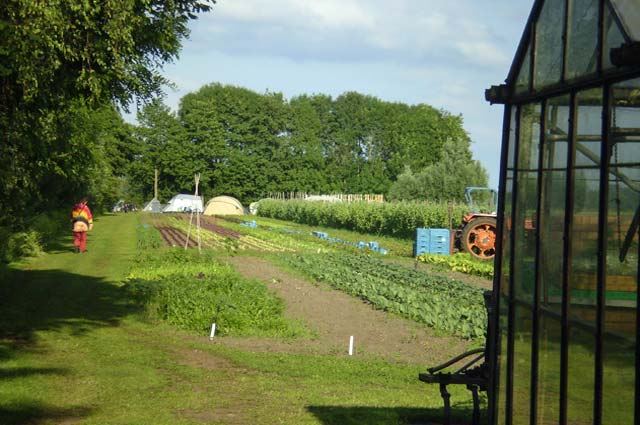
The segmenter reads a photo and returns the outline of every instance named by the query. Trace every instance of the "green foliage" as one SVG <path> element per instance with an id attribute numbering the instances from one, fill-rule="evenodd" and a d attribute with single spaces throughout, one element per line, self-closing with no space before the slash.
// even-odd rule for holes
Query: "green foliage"
<path id="1" fill-rule="evenodd" d="M 142 251 L 146 250 L 150 250 L 159 248 L 163 246 L 163 240 L 159 232 L 153 227 L 147 224 L 143 224 L 136 227 L 137 235 L 137 248 Z"/>
<path id="2" fill-rule="evenodd" d="M 31 212 L 62 205 L 80 196 L 90 195 L 94 197 L 94 204 L 107 205 L 113 197 L 118 185 L 114 178 L 125 173 L 115 169 L 125 163 L 117 152 L 127 152 L 124 145 L 100 138 L 106 128 L 94 125 L 96 119 L 104 124 L 104 117 L 90 117 L 93 111 L 115 103 L 126 108 L 133 99 L 143 102 L 160 93 L 166 81 L 160 73 L 163 64 L 176 58 L 183 38 L 188 35 L 188 21 L 195 18 L 195 14 L 209 10 L 212 1 L 188 0 L 155 1 L 119 0 L 34 3 L 28 0 L 3 2 L 0 13 L 0 131 L 3 137 L 0 147 L 0 225 L 20 229 Z"/>
<path id="3" fill-rule="evenodd" d="M 470 286 L 462 282 L 437 276 L 429 276 L 396 264 L 389 264 L 375 258 L 362 255 L 349 255 L 343 254 L 302 255 L 288 256 L 282 258 L 286 263 L 317 280 L 325 282 L 336 288 L 366 300 L 378 308 L 398 314 L 428 325 L 441 332 L 466 338 L 483 338 L 486 331 L 486 313 L 481 289 Z"/>
<path id="4" fill-rule="evenodd" d="M 407 166 L 403 172 L 389 190 L 387 198 L 391 200 L 419 200 L 426 199 L 436 201 L 453 200 L 464 203 L 464 188 L 470 186 L 486 187 L 488 183 L 488 173 L 479 162 L 472 159 L 470 151 L 468 137 L 460 139 L 450 139 L 444 143 L 441 160 L 426 167 L 419 172 L 413 173 L 411 168 Z"/>
<path id="5" fill-rule="evenodd" d="M 416 228 L 449 228 L 449 204 L 442 202 L 437 202 L 367 203 L 363 202 L 355 203 L 325 203 L 293 200 L 289 201 L 266 199 L 260 201 L 258 212 L 259 216 L 281 219 L 303 224 L 314 225 L 345 229 L 365 233 L 406 238 L 414 238 Z M 464 204 L 453 204 L 451 212 L 452 227 L 460 226 L 462 214 L 468 209 Z"/>
<path id="6" fill-rule="evenodd" d="M 11 262 L 27 257 L 36 257 L 42 255 L 47 245 L 57 240 L 61 233 L 69 230 L 69 222 L 68 213 L 61 210 L 52 210 L 37 215 L 28 219 L 21 231 L 17 231 L 6 227 L 0 229 L 0 240 L 5 241 L 0 246 L 0 261 Z"/>
<path id="7" fill-rule="evenodd" d="M 151 317 L 164 320 L 183 329 L 205 334 L 215 321 L 219 335 L 295 336 L 300 330 L 287 322 L 283 317 L 284 306 L 282 301 L 269 292 L 265 285 L 257 281 L 244 279 L 229 266 L 223 265 L 207 254 L 199 254 L 178 248 L 142 255 L 128 277 L 127 286 L 135 298 L 146 306 Z M 152 237 L 147 234 L 146 241 Z"/>
<path id="8" fill-rule="evenodd" d="M 51 243 L 53 243 L 61 233 L 68 232 L 70 228 L 69 215 L 69 211 L 61 210 L 51 210 L 40 214 L 39 214 L 29 220 L 28 225 L 29 229 L 38 233 L 45 247 Z"/>
<path id="9" fill-rule="evenodd" d="M 44 254 L 41 238 L 39 233 L 32 230 L 25 231 L 3 235 L 5 242 L 0 250 L 0 253 L 4 261 L 9 262 L 17 260 L 26 257 L 36 257 Z"/>
<path id="10" fill-rule="evenodd" d="M 287 101 L 282 94 L 269 92 L 261 94 L 239 87 L 211 83 L 182 98 L 177 115 L 157 101 L 140 112 L 137 137 L 143 148 L 131 177 L 140 192 L 148 199 L 152 191 L 153 168 L 159 168 L 161 200 L 166 200 L 176 193 L 193 190 L 193 173 L 200 172 L 202 193 L 207 197 L 223 194 L 235 196 L 245 204 L 263 198 L 267 193 L 301 191 L 315 193 L 385 193 L 406 166 L 418 169 L 437 164 L 443 156 L 447 140 L 456 140 L 456 155 L 449 155 L 461 170 L 471 156 L 468 137 L 462 127 L 462 119 L 425 105 L 412 106 L 385 101 L 350 91 L 334 99 L 325 95 L 303 95 Z"/>
<path id="11" fill-rule="evenodd" d="M 443 269 L 451 270 L 461 272 L 469 275 L 473 275 L 489 279 L 492 279 L 494 274 L 494 263 L 473 258 L 469 255 L 464 253 L 454 255 L 449 255 L 423 254 L 417 257 L 418 261 L 438 266 Z"/>

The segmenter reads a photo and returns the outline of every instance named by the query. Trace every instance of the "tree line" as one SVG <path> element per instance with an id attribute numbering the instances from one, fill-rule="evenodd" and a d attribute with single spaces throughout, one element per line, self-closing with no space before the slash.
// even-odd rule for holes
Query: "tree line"
<path id="1" fill-rule="evenodd" d="M 132 193 L 149 200 L 152 194 L 154 169 L 160 169 L 159 191 L 161 200 L 166 200 L 176 193 L 193 192 L 193 175 L 200 172 L 200 186 L 205 197 L 224 194 L 234 196 L 246 203 L 260 199 L 270 192 L 343 193 L 382 193 L 393 199 L 462 199 L 464 186 L 486 185 L 487 174 L 482 165 L 472 159 L 469 135 L 464 131 L 462 118 L 424 104 L 414 105 L 384 101 L 375 97 L 354 92 L 347 92 L 335 98 L 321 94 L 297 96 L 287 101 L 281 93 L 258 93 L 244 88 L 213 83 L 183 97 L 176 113 L 158 101 L 148 104 L 139 114 L 135 136 L 139 150 L 129 170 Z"/>

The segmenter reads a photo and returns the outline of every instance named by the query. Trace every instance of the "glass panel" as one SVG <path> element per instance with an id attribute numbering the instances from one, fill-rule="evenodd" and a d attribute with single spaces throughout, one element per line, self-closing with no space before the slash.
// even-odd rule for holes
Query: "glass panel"
<path id="1" fill-rule="evenodd" d="M 593 399 L 595 384 L 594 374 L 595 360 L 595 337 L 592 332 L 592 329 L 585 330 L 577 326 L 572 326 L 569 337 L 570 341 L 568 356 L 568 363 L 567 420 L 567 424 L 576 425 L 593 425 Z"/>
<path id="2" fill-rule="evenodd" d="M 632 40 L 636 41 L 640 41 L 640 2 L 637 0 L 612 0 L 612 4 L 618 16 L 625 31 Z"/>
<path id="3" fill-rule="evenodd" d="M 515 214 L 515 238 L 514 254 L 515 258 L 514 271 L 515 298 L 532 304 L 535 281 L 534 267 L 535 261 L 535 238 L 533 222 L 536 214 L 537 204 L 538 163 L 539 157 L 541 108 L 540 104 L 526 105 L 521 108 L 518 154 L 517 184 L 518 190 Z"/>
<path id="4" fill-rule="evenodd" d="M 513 284 L 515 298 L 524 302 L 512 306 L 515 310 L 513 368 L 514 366 L 513 409 L 512 416 L 514 425 L 529 424 L 531 376 L 531 355 L 532 309 L 535 280 L 535 236 L 532 224 L 537 205 L 537 185 L 539 162 L 541 104 L 522 105 L 519 123 L 518 147 L 516 176 L 517 194 L 514 213 L 514 228 L 515 236 L 513 250 L 514 261 Z"/>
<path id="5" fill-rule="evenodd" d="M 634 419 L 633 402 L 635 375 L 635 362 L 638 253 L 638 229 L 632 225 L 635 215 L 640 213 L 640 79 L 618 83 L 612 90 L 611 135 L 612 150 L 610 158 L 608 228 L 607 261 L 604 357 L 603 423 L 632 424 Z"/>
<path id="6" fill-rule="evenodd" d="M 537 420 L 537 424 L 557 424 L 559 421 L 560 398 L 561 352 L 561 324 L 559 318 L 543 313 L 540 320 L 539 341 L 538 389 Z"/>
<path id="7" fill-rule="evenodd" d="M 613 68 L 610 58 L 610 49 L 620 47 L 625 41 L 623 34 L 617 22 L 613 17 L 607 2 L 606 3 L 604 16 L 603 55 L 603 65 L 604 69 L 608 69 Z"/>
<path id="8" fill-rule="evenodd" d="M 565 0 L 546 0 L 544 4 L 538 21 L 536 25 L 536 42 L 534 76 L 534 89 L 541 89 L 560 82 L 563 64 L 563 37 L 565 6 Z"/>
<path id="9" fill-rule="evenodd" d="M 516 81 L 515 93 L 518 94 L 528 93 L 530 89 L 529 87 L 531 70 L 530 69 L 531 45 L 529 45 L 526 51 L 525 56 Z"/>
<path id="10" fill-rule="evenodd" d="M 513 402 L 512 425 L 528 425 L 530 421 L 531 355 L 531 345 L 532 337 L 531 333 L 532 325 L 532 311 L 530 307 L 519 304 L 514 305 L 515 311 L 514 336 L 514 355 Z"/>
<path id="11" fill-rule="evenodd" d="M 571 235 L 572 263 L 569 276 L 569 318 L 572 323 L 572 328 L 569 344 L 569 357 L 567 411 L 569 423 L 587 421 L 592 417 L 593 401 L 594 364 L 596 304 L 598 246 L 599 184 L 601 156 L 602 104 L 602 89 L 594 89 L 577 93 L 576 132 L 574 150 L 575 156 L 574 171 L 573 222 Z"/>
<path id="12" fill-rule="evenodd" d="M 561 313 L 562 299 L 562 283 L 564 251 L 563 237 L 566 200 L 568 137 L 570 110 L 570 96 L 563 96 L 548 101 L 546 111 L 545 135 L 543 145 L 543 169 L 541 173 L 543 193 L 541 198 L 540 237 L 541 246 L 539 263 L 540 305 L 542 312 L 540 327 L 538 378 L 538 424 L 557 423 L 559 419 L 560 381 L 560 354 L 561 330 L 559 318 Z"/>
<path id="13" fill-rule="evenodd" d="M 510 248 L 511 216 L 512 210 L 514 167 L 515 169 L 515 136 L 516 128 L 517 107 L 512 107 L 510 122 L 505 188 L 504 203 L 504 217 L 502 236 L 502 260 L 500 277 L 499 334 L 497 339 L 498 343 L 498 374 L 499 378 L 496 405 L 498 406 L 497 419 L 498 424 L 505 424 L 506 418 L 507 364 L 507 352 L 509 285 L 509 275 Z"/>
<path id="14" fill-rule="evenodd" d="M 569 13 L 568 43 L 567 58 L 566 78 L 570 79 L 590 74 L 595 72 L 597 68 L 598 57 L 597 53 L 598 33 L 598 0 L 570 0 Z"/>
<path id="15" fill-rule="evenodd" d="M 564 252 L 564 240 L 568 149 L 568 135 L 570 111 L 570 96 L 563 96 L 548 101 L 546 111 L 546 120 L 543 153 L 543 169 L 541 174 L 543 191 L 541 201 L 541 256 L 539 261 L 540 267 L 539 271 L 541 288 L 540 295 L 541 307 L 559 314 L 561 311 L 562 295 L 562 279 Z"/>

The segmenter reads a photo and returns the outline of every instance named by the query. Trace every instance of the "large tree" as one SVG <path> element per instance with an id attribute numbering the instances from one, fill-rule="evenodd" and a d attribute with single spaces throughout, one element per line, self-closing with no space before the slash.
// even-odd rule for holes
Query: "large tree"
<path id="1" fill-rule="evenodd" d="M 350 92 L 333 99 L 325 95 L 302 95 L 286 101 L 281 94 L 268 92 L 261 94 L 243 88 L 216 84 L 210 84 L 182 98 L 177 116 L 160 104 L 150 105 L 139 118 L 141 125 L 138 135 L 148 149 L 141 157 L 135 180 L 143 183 L 146 197 L 150 192 L 154 167 L 161 170 L 160 188 L 164 197 L 192 187 L 193 172 L 200 172 L 202 177 L 201 191 L 208 196 L 228 194 L 248 203 L 274 192 L 357 193 L 385 193 L 406 167 L 421 171 L 427 168 L 432 175 L 429 183 L 441 198 L 456 198 L 464 194 L 458 187 L 481 181 L 486 174 L 480 165 L 472 161 L 469 138 L 462 126 L 462 119 L 426 105 L 410 105 L 386 102 L 374 97 Z M 432 196 L 424 190 L 413 197 Z M 473 169 L 463 175 L 470 163 Z M 435 175 L 446 179 L 446 186 Z"/>
<path id="2" fill-rule="evenodd" d="M 133 100 L 143 102 L 159 94 L 166 81 L 160 72 L 163 64 L 177 58 L 182 39 L 188 35 L 188 21 L 195 18 L 197 13 L 207 11 L 215 1 L 187 0 L 113 0 L 91 1 L 55 0 L 46 2 L 29 0 L 5 0 L 0 6 L 0 152 L 0 225 L 19 226 L 22 218 L 43 203 L 61 202 L 67 199 L 55 198 L 44 190 L 45 183 L 55 181 L 62 185 L 73 183 L 76 174 L 85 167 L 91 167 L 93 156 L 86 153 L 87 147 L 77 145 L 83 138 L 76 135 L 84 130 L 69 122 L 84 108 L 94 108 L 113 102 L 126 108 Z"/>

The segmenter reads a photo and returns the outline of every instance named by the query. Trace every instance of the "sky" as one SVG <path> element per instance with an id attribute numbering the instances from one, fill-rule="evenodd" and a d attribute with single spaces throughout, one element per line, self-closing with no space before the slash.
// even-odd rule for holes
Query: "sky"
<path id="1" fill-rule="evenodd" d="M 176 87 L 167 91 L 166 104 L 176 111 L 181 97 L 207 84 L 218 83 L 244 87 L 259 93 L 280 92 L 288 99 L 303 94 L 326 94 L 335 97 L 347 91 L 354 91 L 387 101 L 429 105 L 463 117 L 464 127 L 471 137 L 473 155 L 489 172 L 491 186 L 497 189 L 498 181 L 503 105 L 489 105 L 484 98 L 484 89 L 504 82 L 534 0 L 218 0 L 211 11 L 190 24 L 191 36 L 184 43 L 179 59 L 165 67 L 163 73 Z"/>

